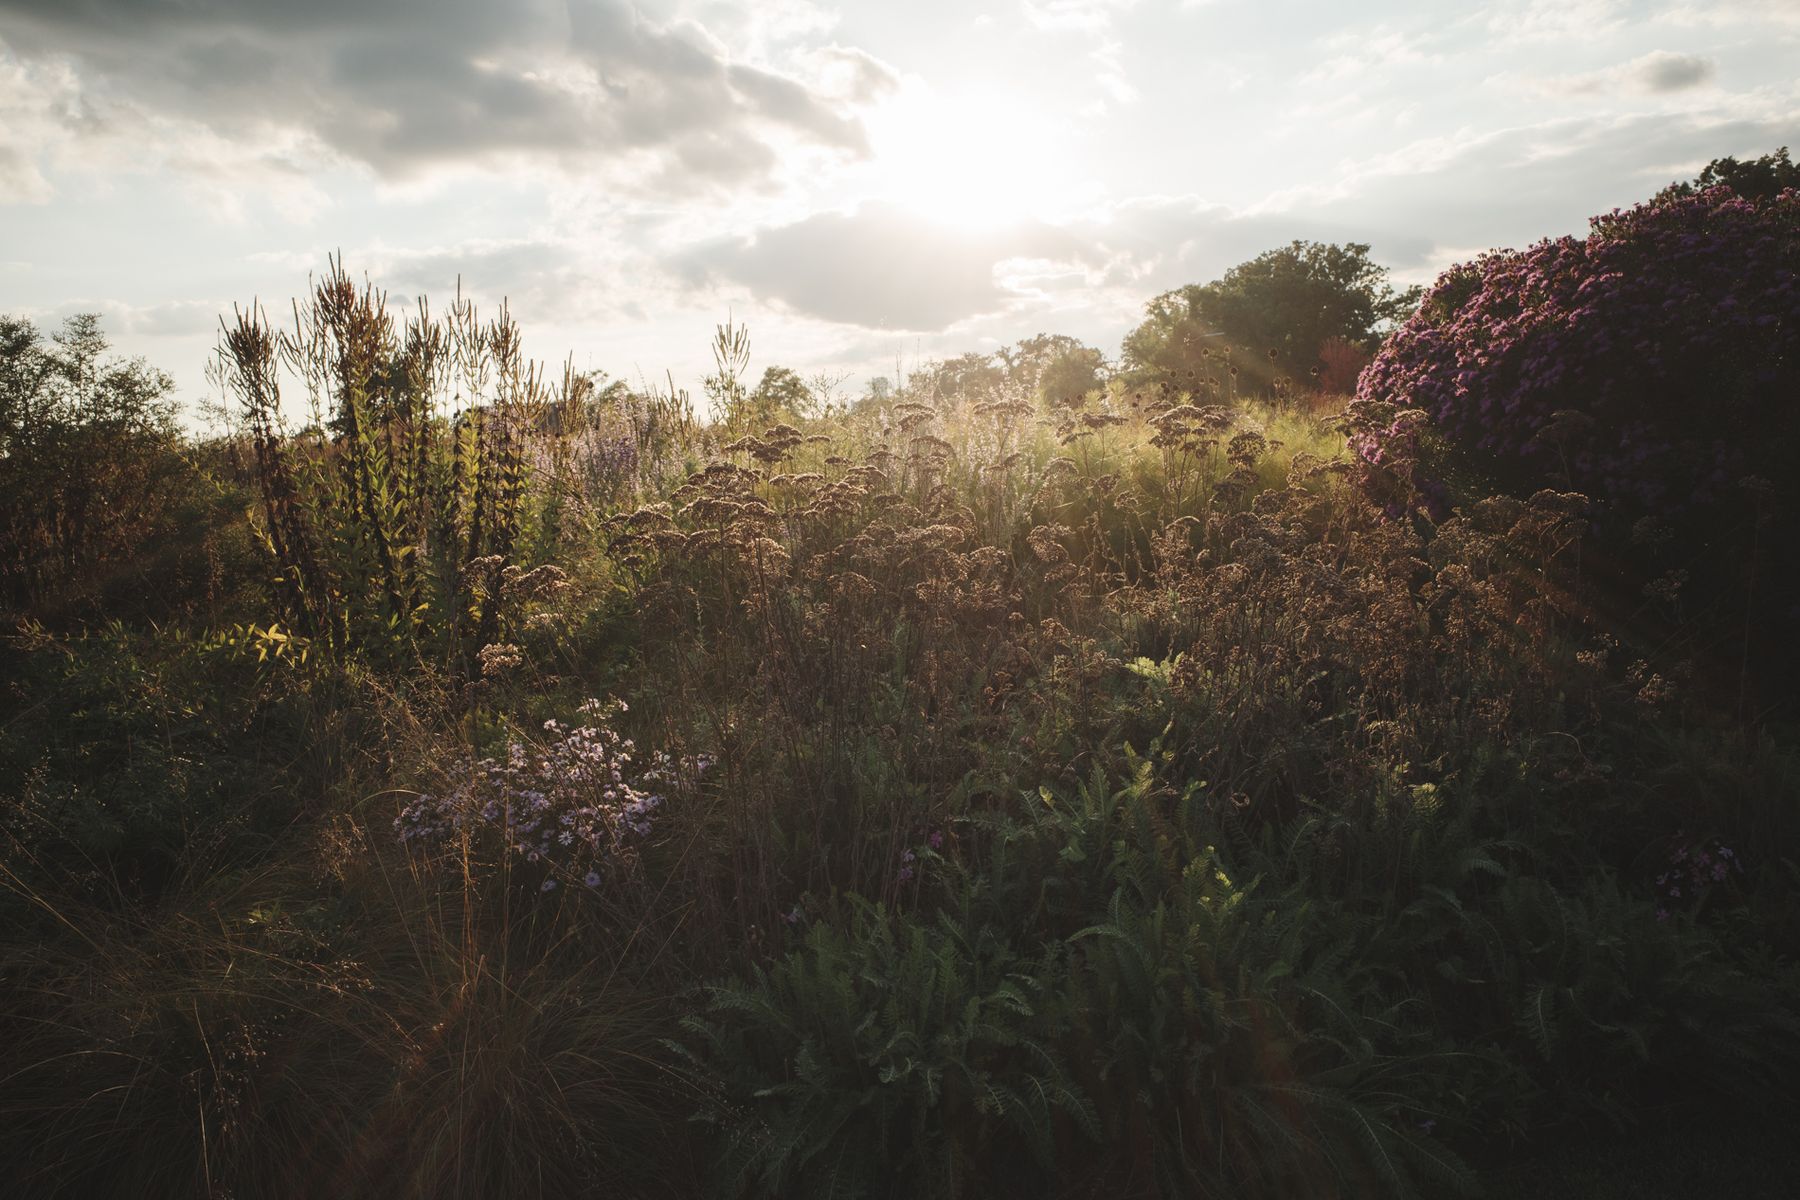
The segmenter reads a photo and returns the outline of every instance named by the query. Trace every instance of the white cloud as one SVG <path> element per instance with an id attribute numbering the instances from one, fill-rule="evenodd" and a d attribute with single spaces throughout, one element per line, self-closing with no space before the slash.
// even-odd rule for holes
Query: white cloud
<path id="1" fill-rule="evenodd" d="M 1729 28 L 1751 25 L 1800 31 L 1800 5 L 1791 0 L 1704 0 L 1698 3 L 1678 3 L 1654 13 L 1653 20 L 1658 23 L 1687 27 Z"/>
<path id="2" fill-rule="evenodd" d="M 1577 42 L 1584 39 L 1594 39 L 1617 32 L 1625 25 L 1629 10 L 1628 0 L 1512 0 L 1512 2 L 1494 5 L 1488 21 L 1488 29 L 1505 42 Z"/>
<path id="3" fill-rule="evenodd" d="M 24 149 L 14 145 L 0 144 L 0 203 L 15 203 L 34 204 L 47 202 L 53 193 L 49 184 Z"/>
<path id="4" fill-rule="evenodd" d="M 1111 26 L 1115 15 L 1133 6 L 1137 0 L 1021 0 L 1021 9 L 1028 21 L 1037 29 L 1084 32 L 1089 33 L 1103 32 Z"/>
<path id="5" fill-rule="evenodd" d="M 1323 45 L 1331 54 L 1299 77 L 1297 82 L 1303 86 L 1334 86 L 1344 80 L 1391 70 L 1397 67 L 1443 61 L 1441 54 L 1429 48 L 1436 42 L 1436 35 L 1379 26 L 1371 30 L 1339 33 L 1324 40 Z"/>
<path id="6" fill-rule="evenodd" d="M 1100 44 L 1089 55 L 1096 68 L 1095 82 L 1110 101 L 1115 104 L 1132 104 L 1142 97 L 1139 89 L 1129 80 L 1123 61 L 1125 48 L 1123 43 L 1116 39 L 1108 39 Z"/>

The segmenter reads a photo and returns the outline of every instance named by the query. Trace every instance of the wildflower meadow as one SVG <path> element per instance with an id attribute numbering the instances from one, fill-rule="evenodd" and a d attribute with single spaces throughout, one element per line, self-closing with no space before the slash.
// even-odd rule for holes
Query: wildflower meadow
<path id="1" fill-rule="evenodd" d="M 755 340 L 740 323 L 719 328 L 707 396 L 527 361 L 511 313 L 456 302 L 407 310 L 333 258 L 291 308 L 225 313 L 214 369 L 225 420 L 205 436 L 178 425 L 153 367 L 109 357 L 93 321 L 53 338 L 20 317 L 0 321 L 0 616 L 0 1156 L 14 1197 L 1377 1197 L 1795 1195 L 1794 1080 L 1800 1069 L 1799 471 L 1800 191 L 1738 189 L 1713 177 L 1594 219 L 1589 233 L 1476 257 L 1419 294 L 1389 288 L 1363 247 L 1288 246 L 1213 285 L 1157 297 L 1115 361 L 1069 337 L 923 364 L 858 396 L 770 371 L 754 385 Z M 1274 334 L 1259 288 L 1325 262 L 1356 290 L 1340 324 Z"/>

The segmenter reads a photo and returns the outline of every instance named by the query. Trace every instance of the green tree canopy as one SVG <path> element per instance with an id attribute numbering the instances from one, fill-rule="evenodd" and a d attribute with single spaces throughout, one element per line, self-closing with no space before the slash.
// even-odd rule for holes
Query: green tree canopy
<path id="1" fill-rule="evenodd" d="M 1759 203 L 1769 201 L 1788 188 L 1800 188 L 1800 165 L 1792 162 L 1787 147 L 1780 147 L 1773 153 L 1742 162 L 1731 156 L 1713 159 L 1693 181 L 1674 183 L 1658 195 L 1657 200 L 1685 197 L 1716 186 L 1726 186 L 1741 197 Z"/>
<path id="2" fill-rule="evenodd" d="M 1388 269 L 1371 261 L 1367 243 L 1328 244 L 1298 240 L 1229 269 L 1220 279 L 1203 285 L 1190 284 L 1155 297 L 1146 307 L 1146 320 L 1124 338 L 1123 356 L 1126 367 L 1140 378 L 1177 384 L 1200 370 L 1203 352 L 1224 340 L 1259 354 L 1273 350 L 1297 368 L 1311 367 L 1323 342 L 1336 336 L 1369 348 L 1378 343 L 1382 333 L 1415 309 L 1422 291 L 1417 287 L 1397 291 L 1388 282 Z"/>
<path id="3" fill-rule="evenodd" d="M 996 356 L 1004 365 L 1008 381 L 1029 393 L 1037 393 L 1044 373 L 1061 360 L 1090 349 L 1077 339 L 1066 335 L 1040 333 L 999 351 Z"/>
<path id="4" fill-rule="evenodd" d="M 759 383 L 749 397 L 748 406 L 751 421 L 771 424 L 785 415 L 808 417 L 815 415 L 818 405 L 808 384 L 794 370 L 777 365 L 766 368 Z"/>
<path id="5" fill-rule="evenodd" d="M 1038 371 L 1034 391 L 1036 397 L 1041 403 L 1051 406 L 1066 406 L 1079 403 L 1083 397 L 1104 385 L 1105 360 L 1100 350 L 1077 343 L 1071 346 L 1065 346 Z"/>

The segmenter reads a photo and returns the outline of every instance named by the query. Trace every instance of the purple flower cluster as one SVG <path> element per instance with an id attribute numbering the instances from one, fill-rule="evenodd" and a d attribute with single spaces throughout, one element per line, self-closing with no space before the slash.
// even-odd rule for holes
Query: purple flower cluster
<path id="1" fill-rule="evenodd" d="M 1732 875 L 1742 871 L 1734 849 L 1716 842 L 1694 841 L 1679 833 L 1670 851 L 1665 870 L 1655 878 L 1655 885 L 1663 902 L 1656 912 L 1657 920 L 1668 920 L 1671 909 L 1682 904 L 1695 904 Z"/>
<path id="2" fill-rule="evenodd" d="M 1548 239 L 1522 251 L 1492 253 L 1443 274 L 1413 317 L 1389 339 L 1359 380 L 1358 397 L 1421 410 L 1449 443 L 1519 477 L 1526 487 L 1559 485 L 1635 511 L 1673 512 L 1718 500 L 1729 483 L 1750 469 L 1770 419 L 1800 391 L 1800 195 L 1792 190 L 1759 205 L 1716 188 L 1596 217 L 1588 237 Z M 1372 463 L 1380 448 L 1376 437 L 1357 448 Z"/>
<path id="3" fill-rule="evenodd" d="M 667 790 L 692 783 L 714 764 L 708 754 L 678 761 L 663 751 L 655 753 L 645 769 L 634 765 L 636 746 L 607 722 L 627 707 L 621 702 L 588 701 L 579 712 L 596 723 L 567 724 L 554 720 L 545 721 L 543 743 L 511 740 L 503 757 L 460 762 L 450 773 L 450 785 L 441 795 L 419 794 L 395 818 L 395 829 L 402 843 L 442 843 L 485 830 L 498 834 L 507 851 L 547 870 L 543 891 L 556 888 L 559 877 L 598 887 L 607 868 L 631 865 L 636 843 L 648 837 Z"/>
<path id="4" fill-rule="evenodd" d="M 896 874 L 895 883 L 903 885 L 911 881 L 916 877 L 923 858 L 933 856 L 944 847 L 945 835 L 941 830 L 934 829 L 928 833 L 924 846 L 917 849 L 907 849 L 900 856 L 900 867 Z M 931 855 L 925 854 L 928 849 Z"/>
<path id="5" fill-rule="evenodd" d="M 636 439 L 629 430 L 590 426 L 579 433 L 573 443 L 573 461 L 583 494 L 592 503 L 603 508 L 614 502 L 636 482 L 639 463 L 639 453 Z"/>

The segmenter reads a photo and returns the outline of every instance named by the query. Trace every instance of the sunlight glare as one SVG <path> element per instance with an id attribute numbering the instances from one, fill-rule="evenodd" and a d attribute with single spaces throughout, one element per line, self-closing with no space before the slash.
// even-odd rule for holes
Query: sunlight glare
<path id="1" fill-rule="evenodd" d="M 999 91 L 972 91 L 950 96 L 912 87 L 869 116 L 868 123 L 874 150 L 866 181 L 879 199 L 907 208 L 928 219 L 968 232 L 990 232 L 1044 217 L 1058 205 L 1063 164 L 1059 161 L 1055 127 L 1047 115 Z"/>

